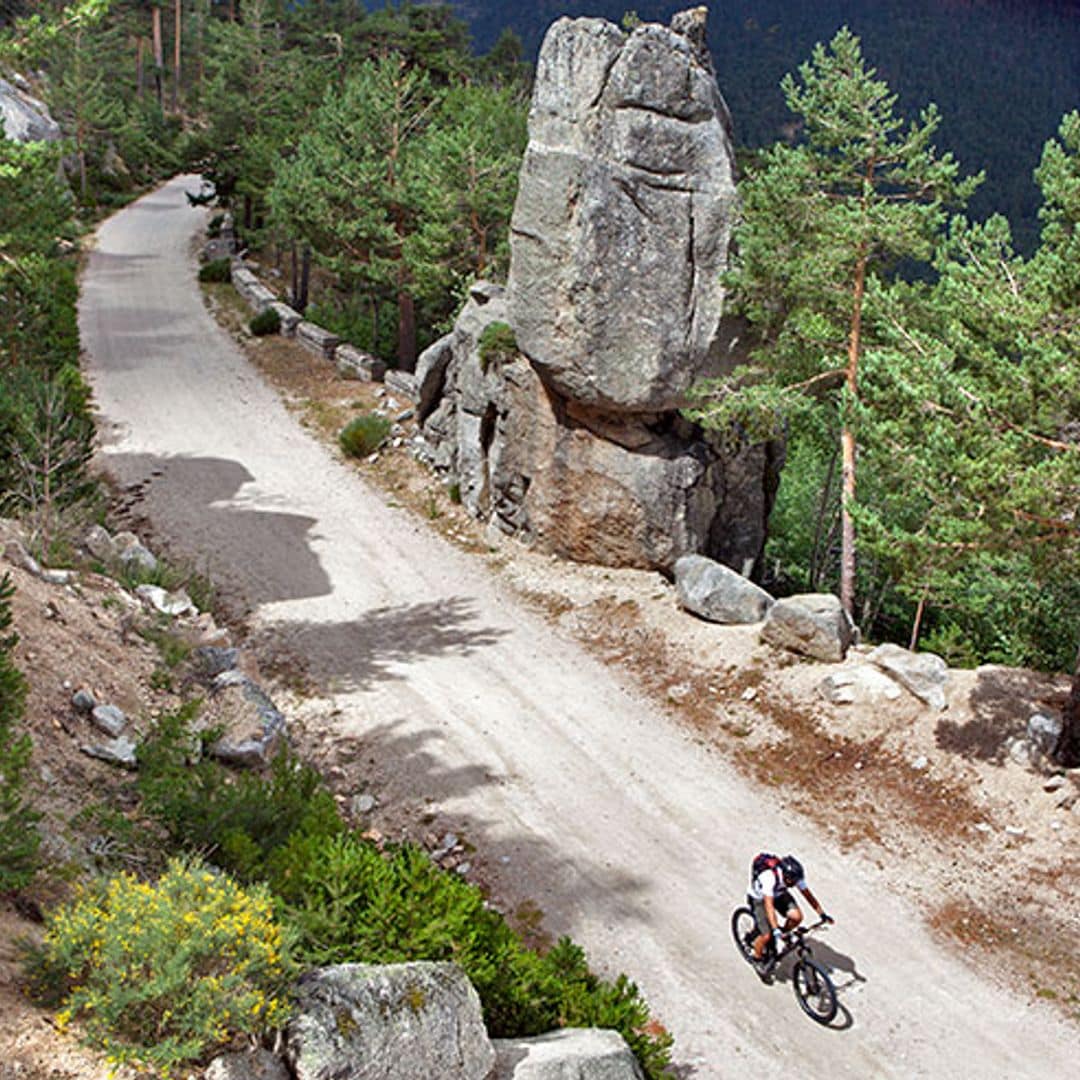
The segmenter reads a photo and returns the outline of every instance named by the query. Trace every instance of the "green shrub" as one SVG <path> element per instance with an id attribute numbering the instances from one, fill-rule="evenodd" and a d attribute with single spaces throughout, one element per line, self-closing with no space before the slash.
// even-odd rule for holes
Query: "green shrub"
<path id="1" fill-rule="evenodd" d="M 376 451 L 385 441 L 392 429 L 389 419 L 376 413 L 369 412 L 355 418 L 343 429 L 339 436 L 339 443 L 346 454 L 360 458 L 365 457 Z"/>
<path id="2" fill-rule="evenodd" d="M 350 833 L 335 836 L 297 835 L 269 860 L 270 883 L 281 899 L 304 961 L 316 964 L 351 962 L 391 963 L 412 960 L 453 960 L 463 968 L 480 995 L 487 1029 L 495 1037 L 532 1036 L 562 1025 L 585 1024 L 617 1028 L 629 1041 L 649 1077 L 659 1077 L 669 1058 L 670 1036 L 646 1031 L 650 1015 L 635 986 L 623 977 L 609 984 L 588 971 L 583 951 L 565 938 L 545 956 L 525 947 L 500 915 L 486 906 L 480 889 L 435 867 L 423 851 L 410 845 L 390 846 L 384 851 Z"/>
<path id="3" fill-rule="evenodd" d="M 25 803 L 23 795 L 24 773 L 29 764 L 32 747 L 27 733 L 16 734 L 15 726 L 22 719 L 26 693 L 25 679 L 14 663 L 11 655 L 18 639 L 16 634 L 8 632 L 12 620 L 10 600 L 13 592 L 10 576 L 6 573 L 0 581 L 0 894 L 24 887 L 33 875 L 40 838 L 36 825 L 41 816 Z"/>
<path id="4" fill-rule="evenodd" d="M 73 1021 L 80 1023 L 89 1042 L 105 1050 L 113 1061 L 138 1063 L 167 1073 L 179 1063 L 200 1060 L 238 1035 L 257 1036 L 281 1025 L 288 1016 L 287 987 L 294 973 L 288 943 L 275 917 L 272 898 L 264 886 L 244 890 L 226 875 L 211 871 L 199 862 L 174 860 L 154 885 L 125 872 L 79 893 L 73 903 L 49 914 L 43 944 L 29 957 L 29 974 L 40 996 L 61 1007 L 56 1020 L 61 1028 Z"/>
<path id="5" fill-rule="evenodd" d="M 565 936 L 544 957 L 544 962 L 552 972 L 558 991 L 560 1024 L 566 1027 L 594 1027 L 615 1029 L 623 1035 L 642 1067 L 646 1077 L 655 1078 L 667 1076 L 666 1067 L 670 1062 L 670 1052 L 673 1040 L 670 1034 L 650 1018 L 648 1007 L 635 984 L 620 974 L 613 983 L 601 980 L 588 969 L 584 951 Z"/>
<path id="6" fill-rule="evenodd" d="M 43 379 L 57 374 L 67 365 L 77 366 L 79 345 L 76 310 L 77 290 L 75 265 L 72 261 L 40 256 L 25 256 L 17 266 L 0 263 L 0 309 L 6 313 L 0 323 L 0 353 L 6 360 L 5 378 L 20 365 L 34 368 Z"/>
<path id="7" fill-rule="evenodd" d="M 266 858 L 295 834 L 334 834 L 343 828 L 333 799 L 315 770 L 300 763 L 287 747 L 274 757 L 268 777 L 249 772 L 235 773 L 201 751 L 193 764 L 200 742 L 204 749 L 220 735 L 215 731 L 193 731 L 200 702 L 192 701 L 163 717 L 139 749 L 138 787 L 144 812 L 160 825 L 170 842 L 181 849 L 206 853 L 216 864 L 248 881 L 264 877 Z"/>
<path id="8" fill-rule="evenodd" d="M 486 373 L 492 366 L 511 361 L 518 355 L 518 347 L 513 329 L 505 322 L 494 322 L 485 327 L 480 336 L 478 344 L 478 351 L 481 370 Z"/>
<path id="9" fill-rule="evenodd" d="M 199 269 L 198 278 L 200 282 L 231 282 L 231 262 L 229 258 L 219 258 L 207 262 Z"/>
<path id="10" fill-rule="evenodd" d="M 207 225 L 207 236 L 211 238 L 219 237 L 221 232 L 225 218 L 224 213 L 217 213 L 212 216 Z"/>
<path id="11" fill-rule="evenodd" d="M 256 336 L 265 336 L 279 333 L 281 326 L 281 320 L 278 311 L 268 306 L 255 315 L 249 322 L 249 330 Z"/>

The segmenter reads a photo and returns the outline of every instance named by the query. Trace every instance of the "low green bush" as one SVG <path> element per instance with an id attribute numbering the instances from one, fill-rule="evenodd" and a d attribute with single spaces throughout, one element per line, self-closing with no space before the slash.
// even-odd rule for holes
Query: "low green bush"
<path id="1" fill-rule="evenodd" d="M 279 333 L 281 326 L 281 320 L 278 311 L 268 306 L 255 315 L 249 322 L 249 330 L 256 336 L 265 336 Z"/>
<path id="2" fill-rule="evenodd" d="M 346 454 L 360 458 L 365 457 L 376 451 L 386 441 L 392 427 L 389 419 L 376 413 L 370 412 L 356 417 L 343 429 L 339 436 L 339 443 Z"/>
<path id="3" fill-rule="evenodd" d="M 227 258 L 219 258 L 207 262 L 199 269 L 198 278 L 200 282 L 231 282 L 231 261 Z"/>
<path id="4" fill-rule="evenodd" d="M 207 227 L 207 236 L 211 238 L 219 237 L 221 232 L 225 218 L 224 213 L 217 213 L 212 216 L 209 221 Z"/>
<path id="5" fill-rule="evenodd" d="M 49 913 L 43 944 L 29 955 L 28 970 L 39 997 L 61 1008 L 56 1018 L 61 1029 L 73 1021 L 80 1024 L 88 1042 L 103 1049 L 114 1062 L 133 1062 L 166 1074 L 180 1063 L 201 1061 L 239 1035 L 258 1036 L 283 1024 L 289 1014 L 287 987 L 295 974 L 287 938 L 275 917 L 273 900 L 264 886 L 245 890 L 225 874 L 213 872 L 198 861 L 173 860 L 157 883 L 147 883 L 126 872 L 79 892 L 73 903 Z"/>
<path id="6" fill-rule="evenodd" d="M 434 866 L 424 851 L 409 845 L 389 846 L 383 851 L 353 834 L 296 835 L 268 861 L 271 886 L 282 900 L 284 915 L 296 934 L 299 953 L 305 962 L 320 964 L 352 962 L 389 963 L 416 960 L 452 960 L 463 968 L 480 995 L 487 1029 L 495 1037 L 529 1036 L 568 1024 L 613 1027 L 625 1036 L 649 1077 L 658 1077 L 669 1060 L 671 1037 L 659 1029 L 649 1031 L 649 1011 L 634 985 L 623 977 L 609 984 L 589 972 L 583 951 L 566 938 L 545 955 L 526 948 L 501 916 L 487 907 L 480 889 Z"/>
<path id="7" fill-rule="evenodd" d="M 480 336 L 478 344 L 478 351 L 481 370 L 486 373 L 492 366 L 511 361 L 518 355 L 518 347 L 513 329 L 505 322 L 494 322 L 485 327 Z"/>
<path id="8" fill-rule="evenodd" d="M 323 835 L 339 833 L 343 827 L 334 801 L 315 769 L 300 763 L 287 746 L 274 757 L 267 776 L 249 772 L 235 773 L 197 749 L 213 743 L 220 733 L 214 730 L 194 731 L 200 702 L 194 700 L 162 718 L 140 746 L 137 784 L 143 812 L 159 825 L 174 848 L 205 853 L 215 864 L 249 882 L 264 877 L 266 859 L 296 833 Z"/>
<path id="9" fill-rule="evenodd" d="M 168 616 L 159 616 L 151 622 L 137 627 L 136 631 L 142 639 L 156 647 L 165 668 L 175 670 L 189 658 L 193 650 L 191 642 L 181 633 L 173 628 L 172 623 Z"/>

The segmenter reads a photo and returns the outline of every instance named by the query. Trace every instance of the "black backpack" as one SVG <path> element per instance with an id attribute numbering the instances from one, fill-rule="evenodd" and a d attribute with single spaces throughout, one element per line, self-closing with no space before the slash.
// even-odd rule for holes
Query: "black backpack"
<path id="1" fill-rule="evenodd" d="M 751 882 L 763 872 L 769 869 L 775 869 L 781 863 L 781 858 L 773 853 L 761 852 L 755 856 L 752 862 L 751 873 Z"/>

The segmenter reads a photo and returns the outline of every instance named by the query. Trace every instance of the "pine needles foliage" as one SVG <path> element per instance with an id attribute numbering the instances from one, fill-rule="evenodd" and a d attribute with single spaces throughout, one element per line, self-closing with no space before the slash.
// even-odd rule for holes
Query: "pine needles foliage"
<path id="1" fill-rule="evenodd" d="M 25 887 L 33 876 L 40 839 L 36 824 L 41 816 L 26 803 L 24 792 L 25 774 L 33 747 L 29 735 L 17 729 L 24 713 L 27 686 L 23 675 L 15 665 L 12 654 L 18 638 L 10 629 L 12 622 L 11 598 L 14 590 L 9 573 L 0 580 L 0 894 Z"/>

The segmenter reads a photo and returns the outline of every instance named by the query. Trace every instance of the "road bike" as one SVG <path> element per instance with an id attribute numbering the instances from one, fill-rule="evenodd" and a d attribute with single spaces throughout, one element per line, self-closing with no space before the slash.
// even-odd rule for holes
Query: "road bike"
<path id="1" fill-rule="evenodd" d="M 836 990 L 825 968 L 814 959 L 807 937 L 813 931 L 827 925 L 825 919 L 806 927 L 801 926 L 783 935 L 784 945 L 772 964 L 772 971 L 791 953 L 795 953 L 796 959 L 791 970 L 793 988 L 800 1006 L 807 1016 L 821 1024 L 830 1024 L 835 1017 L 838 1009 Z M 754 956 L 753 943 L 758 934 L 757 924 L 750 906 L 740 906 L 733 913 L 731 923 L 734 939 L 741 955 L 760 972 L 759 963 Z M 763 959 L 770 960 L 776 954 L 771 935 Z"/>

